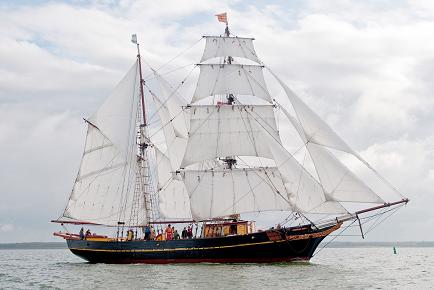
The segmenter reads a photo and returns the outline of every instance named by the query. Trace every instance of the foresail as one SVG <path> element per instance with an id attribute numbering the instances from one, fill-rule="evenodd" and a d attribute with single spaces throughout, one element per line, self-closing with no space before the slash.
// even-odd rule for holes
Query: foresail
<path id="1" fill-rule="evenodd" d="M 232 37 L 218 36 L 204 36 L 206 42 L 204 52 L 201 61 L 202 62 L 212 58 L 219 57 L 225 57 L 229 56 L 246 58 L 258 63 L 261 63 L 257 56 L 253 44 L 253 39 L 251 38 Z"/>
<path id="2" fill-rule="evenodd" d="M 280 140 L 278 134 L 272 105 L 257 105 L 253 106 L 241 105 L 225 105 L 221 106 L 209 105 L 203 106 L 192 106 L 185 109 L 190 117 L 190 129 L 188 141 L 184 157 L 181 166 L 183 168 L 194 163 L 221 157 L 234 156 L 253 156 L 269 158 L 272 157 L 267 144 L 263 140 L 263 128 L 277 140 Z"/>
<path id="3" fill-rule="evenodd" d="M 262 66 L 254 65 L 226 64 L 200 64 L 200 74 L 196 89 L 191 102 L 195 102 L 208 97 L 222 94 L 225 95 L 229 94 L 238 95 L 251 95 L 267 101 L 271 103 L 271 97 L 267 89 L 263 74 L 263 70 Z"/>
<path id="4" fill-rule="evenodd" d="M 320 183 L 288 152 L 286 150 L 282 145 L 269 136 L 268 135 L 267 139 L 277 167 L 283 179 L 288 195 L 290 201 L 296 210 L 303 213 L 321 213 L 325 214 L 340 213 L 346 213 L 347 211 L 335 200 L 326 196 Z"/>
<path id="5" fill-rule="evenodd" d="M 362 202 L 383 203 L 384 201 L 376 194 L 348 168 L 341 162 L 336 157 L 327 147 L 343 151 L 352 154 L 359 159 L 359 155 L 351 149 L 339 136 L 312 111 L 284 84 L 275 76 L 284 88 L 292 104 L 296 104 L 294 108 L 300 121 L 294 118 L 285 108 L 280 107 L 298 133 L 306 147 L 311 157 L 325 194 L 331 200 L 342 202 Z M 314 134 L 312 130 L 312 124 L 316 124 L 317 132 Z M 305 125 L 303 127 L 302 119 Z"/>
<path id="6" fill-rule="evenodd" d="M 323 146 L 312 143 L 308 143 L 307 146 L 309 152 L 315 165 L 316 170 L 326 193 L 332 197 L 335 200 L 342 202 L 359 202 L 384 203 L 384 201 L 376 194 L 348 168 L 335 157 L 332 152 Z"/>
<path id="7" fill-rule="evenodd" d="M 225 216 L 233 214 L 271 210 L 290 210 L 292 206 L 288 203 L 286 193 L 279 173 L 275 167 L 266 168 L 211 170 L 202 171 L 190 170 L 182 171 L 183 179 L 190 197 L 191 207 L 193 218 L 201 220 L 211 218 Z"/>
<path id="8" fill-rule="evenodd" d="M 116 225 L 118 221 L 128 221 L 132 200 L 137 169 L 136 158 L 136 126 L 139 97 L 139 86 L 138 67 L 136 62 L 125 77 L 116 87 L 113 92 L 100 108 L 88 119 L 88 128 L 84 152 L 79 171 L 71 195 L 63 216 L 73 219 L 109 225 Z M 144 210 L 140 214 L 142 221 L 145 217 Z"/>
<path id="9" fill-rule="evenodd" d="M 283 88 L 295 111 L 306 139 L 310 142 L 314 143 L 338 150 L 353 154 L 358 156 L 327 124 L 313 111 L 282 81 L 270 70 L 268 71 L 273 75 Z"/>

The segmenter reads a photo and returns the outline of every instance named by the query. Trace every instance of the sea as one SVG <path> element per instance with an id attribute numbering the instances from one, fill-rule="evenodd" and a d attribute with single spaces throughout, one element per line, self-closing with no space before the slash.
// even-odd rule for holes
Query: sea
<path id="1" fill-rule="evenodd" d="M 21 250 L 0 250 L 0 289 L 239 289 L 406 289 L 434 289 L 434 248 L 398 248 L 395 255 L 392 247 L 371 247 L 367 248 L 326 248 L 322 250 L 308 262 L 269 264 L 197 264 L 151 265 L 138 264 L 126 265 L 90 264 L 73 255 L 67 249 Z"/>

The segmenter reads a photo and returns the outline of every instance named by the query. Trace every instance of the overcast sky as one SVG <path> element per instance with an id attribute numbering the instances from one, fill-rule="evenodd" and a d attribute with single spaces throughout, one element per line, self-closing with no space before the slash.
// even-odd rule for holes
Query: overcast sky
<path id="1" fill-rule="evenodd" d="M 434 1 L 427 1 L 224 1 L 165 1 L 112 1 L 108 0 L 76 1 L 0 1 L 0 242 L 51 241 L 53 230 L 59 230 L 59 226 L 50 224 L 49 220 L 58 217 L 64 208 L 77 172 L 83 148 L 86 127 L 82 119 L 94 111 L 135 60 L 135 48 L 130 42 L 131 33 L 138 33 L 146 62 L 156 67 L 192 46 L 185 54 L 164 69 L 168 70 L 199 61 L 204 42 L 197 43 L 204 34 L 221 34 L 224 26 L 216 21 L 214 14 L 227 11 L 232 32 L 237 35 L 255 37 L 256 50 L 260 58 L 284 80 L 357 151 L 402 193 L 411 199 L 410 203 L 370 235 L 369 240 L 434 240 L 434 104 Z M 188 72 L 186 67 L 170 75 L 175 80 Z"/>

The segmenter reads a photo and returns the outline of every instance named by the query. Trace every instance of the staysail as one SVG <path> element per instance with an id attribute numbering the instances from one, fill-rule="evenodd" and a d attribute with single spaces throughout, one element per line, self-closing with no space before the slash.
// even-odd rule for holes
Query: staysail
<path id="1" fill-rule="evenodd" d="M 184 104 L 182 99 L 163 77 L 154 71 L 154 76 L 158 83 L 160 90 L 160 95 L 153 94 L 152 99 L 156 107 L 158 115 L 160 119 L 160 126 L 163 131 L 165 139 L 165 154 L 159 148 L 155 147 L 156 155 L 156 166 L 158 178 L 158 184 L 157 189 L 159 200 L 159 211 L 162 218 L 167 219 L 191 219 L 190 203 L 186 188 L 183 182 L 173 177 L 175 171 L 179 168 L 186 148 L 188 132 L 182 109 Z"/>

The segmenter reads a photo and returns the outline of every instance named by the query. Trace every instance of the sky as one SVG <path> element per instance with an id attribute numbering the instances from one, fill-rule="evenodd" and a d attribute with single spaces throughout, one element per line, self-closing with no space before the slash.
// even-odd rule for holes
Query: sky
<path id="1" fill-rule="evenodd" d="M 254 37 L 256 50 L 261 60 L 275 72 L 383 176 L 410 199 L 410 203 L 369 235 L 371 241 L 434 241 L 434 235 L 434 109 L 433 82 L 434 62 L 434 1 L 352 1 L 348 0 L 322 1 L 192 1 L 135 1 L 131 0 L 59 1 L 41 1 L 0 1 L 0 242 L 53 241 L 52 232 L 61 228 L 49 221 L 60 216 L 68 198 L 79 166 L 86 130 L 83 119 L 93 113 L 135 60 L 136 52 L 130 41 L 131 33 L 138 33 L 144 60 L 154 67 L 160 67 L 181 52 L 186 52 L 161 70 L 172 82 L 180 82 L 190 66 L 199 61 L 204 42 L 200 40 L 202 35 L 221 34 L 224 26 L 215 19 L 215 13 L 227 12 L 231 30 L 235 35 Z"/>

